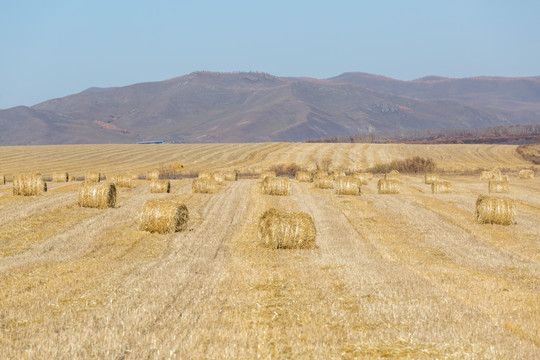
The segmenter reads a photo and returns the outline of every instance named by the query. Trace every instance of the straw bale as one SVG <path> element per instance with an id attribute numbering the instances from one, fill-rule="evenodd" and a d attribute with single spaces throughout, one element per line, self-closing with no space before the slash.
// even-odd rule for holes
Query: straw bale
<path id="1" fill-rule="evenodd" d="M 392 180 L 399 181 L 400 175 L 399 177 L 399 172 L 396 170 L 392 170 L 391 172 L 384 175 L 384 179 L 388 180 Z"/>
<path id="2" fill-rule="evenodd" d="M 159 170 L 151 170 L 146 172 L 146 180 L 159 180 L 160 173 Z"/>
<path id="3" fill-rule="evenodd" d="M 33 174 L 18 174 L 13 177 L 13 195 L 31 196 L 35 196 L 40 195 L 47 191 L 47 185 L 40 173 L 35 173 Z"/>
<path id="4" fill-rule="evenodd" d="M 272 171 L 264 171 L 263 173 L 262 171 L 260 178 L 264 180 L 267 177 L 276 177 L 276 173 Z"/>
<path id="5" fill-rule="evenodd" d="M 516 212 L 514 200 L 506 197 L 498 196 L 480 195 L 476 202 L 476 207 L 475 218 L 478 223 L 482 223 L 506 225 L 510 225 L 515 223 L 515 218 Z"/>
<path id="6" fill-rule="evenodd" d="M 224 183 L 225 179 L 225 177 L 223 173 L 221 172 L 214 172 L 213 175 L 213 179 L 220 185 Z"/>
<path id="7" fill-rule="evenodd" d="M 330 175 L 319 175 L 315 177 L 314 182 L 315 187 L 323 189 L 333 189 L 334 187 L 334 177 Z"/>
<path id="8" fill-rule="evenodd" d="M 69 175 L 69 182 L 77 181 L 77 179 L 75 175 Z"/>
<path id="9" fill-rule="evenodd" d="M 346 176 L 346 175 L 345 171 L 333 171 L 331 175 L 334 176 L 334 179 L 338 178 L 336 177 Z"/>
<path id="10" fill-rule="evenodd" d="M 209 171 L 200 171 L 198 174 L 198 178 L 201 179 L 214 179 L 214 175 L 213 172 Z"/>
<path id="11" fill-rule="evenodd" d="M 66 172 L 54 172 L 52 176 L 53 180 L 53 182 L 68 182 L 69 180 L 69 174 Z"/>
<path id="12" fill-rule="evenodd" d="M 109 180 L 113 183 L 118 187 L 122 187 L 131 188 L 132 186 L 132 177 L 129 175 L 112 175 Z"/>
<path id="13" fill-rule="evenodd" d="M 153 193 L 170 193 L 170 181 L 168 180 L 152 180 L 150 186 L 150 192 Z"/>
<path id="14" fill-rule="evenodd" d="M 5 185 L 6 182 L 5 177 L 4 175 L 0 175 L 0 185 Z"/>
<path id="15" fill-rule="evenodd" d="M 228 170 L 223 173 L 225 182 L 226 181 L 237 181 L 239 176 L 238 171 L 234 170 Z"/>
<path id="16" fill-rule="evenodd" d="M 366 185 L 368 184 L 368 180 L 370 180 L 370 173 L 354 173 L 352 176 L 360 181 L 362 185 Z M 371 177 L 372 179 L 372 175 L 371 173 Z"/>
<path id="17" fill-rule="evenodd" d="M 189 215 L 188 210 L 186 205 L 178 202 L 162 199 L 150 199 L 152 200 L 147 200 L 143 206 L 140 217 L 140 230 L 144 231 L 155 232 L 162 234 L 176 232 L 186 230 L 188 227 Z"/>
<path id="18" fill-rule="evenodd" d="M 288 178 L 280 177 L 269 177 L 264 178 L 261 184 L 261 190 L 263 194 L 272 195 L 276 195 L 285 196 L 290 195 L 291 191 L 291 183 Z"/>
<path id="19" fill-rule="evenodd" d="M 218 190 L 218 184 L 214 179 L 202 178 L 197 178 L 193 180 L 192 185 L 192 192 L 195 193 L 203 193 L 212 194 L 217 192 Z"/>
<path id="20" fill-rule="evenodd" d="M 302 212 L 288 212 L 271 208 L 260 217 L 258 227 L 258 236 L 262 246 L 274 249 L 306 249 L 315 248 L 316 244 L 316 229 L 313 220 L 309 214 Z"/>
<path id="21" fill-rule="evenodd" d="M 132 174 L 131 177 L 132 180 L 138 180 L 139 179 L 139 175 L 135 174 Z"/>
<path id="22" fill-rule="evenodd" d="M 523 169 L 525 170 L 520 170 L 519 174 L 519 178 L 522 179 L 534 179 L 534 171 L 532 170 Z M 0 180 L 1 182 L 1 178 Z"/>
<path id="23" fill-rule="evenodd" d="M 102 174 L 100 172 L 88 171 L 86 173 L 85 171 L 85 176 L 84 181 L 87 183 L 93 183 L 100 182 L 102 178 Z"/>
<path id="24" fill-rule="evenodd" d="M 82 207 L 98 208 L 103 209 L 109 207 L 113 208 L 115 206 L 117 193 L 115 184 L 111 182 L 101 182 L 99 183 L 83 183 L 79 190 L 79 205 Z"/>
<path id="25" fill-rule="evenodd" d="M 371 172 L 367 172 L 368 176 L 368 180 L 372 180 L 373 178 L 373 173 Z"/>
<path id="26" fill-rule="evenodd" d="M 314 173 L 314 177 L 321 176 L 329 176 L 328 171 L 324 170 L 318 170 Z"/>
<path id="27" fill-rule="evenodd" d="M 336 178 L 335 183 L 336 195 L 360 195 L 361 191 L 361 180 L 356 178 L 352 176 L 341 176 Z"/>
<path id="28" fill-rule="evenodd" d="M 377 185 L 379 195 L 380 194 L 398 194 L 399 192 L 399 184 L 397 180 L 390 180 L 381 178 L 378 182 Z"/>
<path id="29" fill-rule="evenodd" d="M 311 172 L 305 171 L 297 171 L 295 175 L 296 180 L 300 182 L 313 182 L 313 175 Z"/>
<path id="30" fill-rule="evenodd" d="M 493 180 L 488 182 L 488 187 L 489 193 L 508 193 L 509 191 L 509 182 L 507 181 L 503 181 Z"/>
<path id="31" fill-rule="evenodd" d="M 452 185 L 450 182 L 446 181 L 435 181 L 431 183 L 431 189 L 433 194 L 444 194 L 451 193 L 452 189 Z"/>
<path id="32" fill-rule="evenodd" d="M 495 180 L 499 181 L 504 180 L 504 178 L 501 173 L 500 169 L 497 167 L 496 167 L 489 171 L 482 171 L 480 180 Z"/>
<path id="33" fill-rule="evenodd" d="M 439 181 L 439 176 L 438 174 L 428 173 L 429 174 L 425 174 L 425 184 L 431 184 L 436 181 Z"/>

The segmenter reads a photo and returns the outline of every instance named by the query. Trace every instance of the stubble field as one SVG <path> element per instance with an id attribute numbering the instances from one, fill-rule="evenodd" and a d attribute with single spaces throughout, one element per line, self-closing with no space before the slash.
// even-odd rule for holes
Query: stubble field
<path id="1" fill-rule="evenodd" d="M 171 180 L 171 194 L 151 194 L 147 180 L 136 180 L 132 189 L 119 189 L 116 207 L 102 210 L 77 206 L 79 183 L 49 183 L 48 193 L 35 197 L 12 196 L 11 182 L 0 186 L 0 359 L 73 359 L 82 358 L 134 359 L 317 358 L 324 359 L 383 358 L 495 358 L 540 359 L 540 173 L 534 180 L 518 180 L 517 170 L 534 167 L 517 155 L 515 146 L 477 145 L 264 144 L 150 145 L 90 145 L 22 147 L 0 147 L 0 172 L 9 176 L 21 172 L 38 171 L 47 176 L 58 170 L 82 177 L 86 170 L 136 174 L 182 161 L 185 172 L 234 169 L 253 175 L 276 164 L 294 162 L 311 170 L 320 159 L 331 158 L 333 169 L 360 170 L 378 163 L 418 156 L 434 158 L 443 178 L 453 183 L 452 194 L 432 194 L 422 175 L 402 175 L 399 195 L 377 195 L 377 176 L 362 188 L 362 196 L 344 196 L 293 180 L 291 196 L 261 195 L 260 180 L 251 177 L 225 183 L 216 194 L 191 193 L 191 179 Z M 308 212 L 313 218 L 317 231 L 316 250 L 269 250 L 258 245 L 257 224 L 259 216 L 270 207 Z M 511 179 L 508 197 L 517 202 L 516 224 L 507 226 L 474 223 L 475 198 L 487 192 L 487 184 L 474 171 L 502 167 Z M 139 214 L 146 199 L 169 198 L 186 204 L 190 213 L 189 230 L 165 235 L 153 234 L 138 230 Z"/>

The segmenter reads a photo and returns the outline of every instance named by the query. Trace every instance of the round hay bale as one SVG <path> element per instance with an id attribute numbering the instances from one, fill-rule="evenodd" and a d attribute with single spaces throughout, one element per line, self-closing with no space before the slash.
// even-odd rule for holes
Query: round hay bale
<path id="1" fill-rule="evenodd" d="M 209 171 L 200 171 L 198 174 L 198 178 L 201 179 L 214 179 L 214 175 L 213 172 Z"/>
<path id="2" fill-rule="evenodd" d="M 522 179 L 534 179 L 534 172 L 533 170 L 523 169 L 524 170 L 520 170 L 519 174 L 519 178 Z M 1 182 L 1 178 L 0 180 Z"/>
<path id="3" fill-rule="evenodd" d="M 384 175 L 384 179 L 388 180 L 392 180 L 399 181 L 400 177 L 400 175 L 398 171 L 396 170 L 392 170 L 391 172 Z"/>
<path id="4" fill-rule="evenodd" d="M 40 173 L 34 173 L 32 174 L 18 174 L 13 177 L 13 195 L 30 196 L 37 196 L 42 194 L 47 191 L 47 185 Z"/>
<path id="5" fill-rule="evenodd" d="M 261 184 L 261 190 L 263 194 L 272 195 L 286 196 L 290 195 L 291 191 L 291 183 L 288 178 L 280 177 L 273 177 L 267 176 L 269 177 L 265 177 Z"/>
<path id="6" fill-rule="evenodd" d="M 152 200 L 147 200 L 143 206 L 140 217 L 140 224 L 139 229 L 143 231 L 154 232 L 162 234 L 182 231 L 188 228 L 189 215 L 188 210 L 186 205 L 173 201 L 161 199 L 150 199 Z"/>
<path id="7" fill-rule="evenodd" d="M 113 208 L 116 203 L 116 198 L 117 194 L 116 187 L 113 182 L 102 182 L 98 183 L 83 183 L 79 190 L 79 206 L 83 207 L 98 208 L 103 209 L 109 207 Z"/>
<path id="8" fill-rule="evenodd" d="M 334 177 L 330 175 L 317 175 L 314 180 L 314 183 L 315 187 L 323 189 L 333 189 L 334 187 Z"/>
<path id="9" fill-rule="evenodd" d="M 159 170 L 151 170 L 146 172 L 146 180 L 159 180 L 160 173 Z"/>
<path id="10" fill-rule="evenodd" d="M 368 178 L 368 180 L 372 180 L 373 178 L 373 173 L 371 172 L 367 172 Z"/>
<path id="11" fill-rule="evenodd" d="M 225 182 L 226 181 L 237 181 L 239 176 L 238 171 L 234 170 L 228 170 L 223 173 Z"/>
<path id="12" fill-rule="evenodd" d="M 311 172 L 305 171 L 297 171 L 295 175 L 296 180 L 300 182 L 313 182 L 313 175 Z"/>
<path id="13" fill-rule="evenodd" d="M 489 171 L 482 171 L 481 178 L 481 180 L 494 180 L 499 181 L 504 180 L 500 170 L 498 167 L 496 167 Z"/>
<path id="14" fill-rule="evenodd" d="M 435 181 L 431 183 L 431 189 L 433 194 L 446 194 L 451 193 L 452 189 L 452 186 L 450 182 L 446 181 Z"/>
<path id="15" fill-rule="evenodd" d="M 0 185 L 4 185 L 6 184 L 6 180 L 4 175 L 0 175 Z"/>
<path id="16" fill-rule="evenodd" d="M 276 177 L 276 173 L 272 171 L 265 171 L 263 172 L 262 172 L 260 177 L 263 181 L 266 177 Z"/>
<path id="17" fill-rule="evenodd" d="M 52 176 L 53 183 L 54 182 L 68 182 L 69 180 L 69 174 L 66 172 L 54 172 Z"/>
<path id="18" fill-rule="evenodd" d="M 132 180 L 138 180 L 139 179 L 139 175 L 135 174 L 132 174 L 131 177 Z"/>
<path id="19" fill-rule="evenodd" d="M 87 183 L 95 183 L 100 182 L 103 176 L 102 175 L 100 172 L 88 171 L 86 172 L 85 173 L 84 182 Z"/>
<path id="20" fill-rule="evenodd" d="M 314 173 L 314 177 L 321 176 L 327 176 L 329 175 L 328 171 L 324 170 L 318 170 Z"/>
<path id="21" fill-rule="evenodd" d="M 437 174 L 428 173 L 430 174 L 425 174 L 425 184 L 427 184 L 431 185 L 433 182 L 438 181 L 439 181 L 439 175 Z"/>
<path id="22" fill-rule="evenodd" d="M 170 181 L 166 180 L 152 180 L 150 186 L 150 192 L 153 193 L 170 193 Z"/>
<path id="23" fill-rule="evenodd" d="M 377 184 L 378 194 L 399 194 L 399 184 L 397 180 L 389 180 L 383 178 L 379 180 Z"/>
<path id="24" fill-rule="evenodd" d="M 132 186 L 132 180 L 131 176 L 127 175 L 112 175 L 109 180 L 117 186 L 115 187 L 120 187 L 131 188 Z"/>
<path id="25" fill-rule="evenodd" d="M 69 182 L 73 182 L 78 180 L 77 179 L 75 175 L 69 175 Z"/>
<path id="26" fill-rule="evenodd" d="M 260 217 L 258 227 L 258 236 L 262 246 L 274 249 L 310 249 L 316 247 L 316 229 L 313 220 L 309 214 L 302 212 L 287 212 L 271 208 Z"/>
<path id="27" fill-rule="evenodd" d="M 504 181 L 492 180 L 488 182 L 488 187 L 489 193 L 508 193 L 509 191 L 509 181 Z"/>
<path id="28" fill-rule="evenodd" d="M 335 181 L 336 195 L 360 195 L 361 191 L 361 180 L 358 179 L 352 176 L 339 176 Z"/>
<path id="29" fill-rule="evenodd" d="M 478 223 L 498 224 L 503 225 L 510 225 L 515 223 L 515 219 L 516 211 L 514 201 L 515 200 L 500 196 L 495 196 L 481 195 L 477 198 L 476 205 L 475 218 Z"/>
<path id="30" fill-rule="evenodd" d="M 341 177 L 346 176 L 346 175 L 345 171 L 336 171 L 338 170 L 334 171 L 330 174 L 334 177 L 335 180 L 337 177 Z"/>
<path id="31" fill-rule="evenodd" d="M 217 192 L 218 190 L 218 183 L 213 179 L 201 178 L 197 178 L 193 180 L 192 185 L 192 192 L 195 193 L 201 193 L 212 194 Z"/>
<path id="32" fill-rule="evenodd" d="M 225 179 L 225 177 L 223 173 L 221 172 L 214 172 L 213 175 L 213 179 L 220 185 L 222 185 L 224 183 Z"/>
<path id="33" fill-rule="evenodd" d="M 370 180 L 370 173 L 354 173 L 352 176 L 360 181 L 362 185 L 367 185 L 369 180 Z M 371 177 L 372 179 L 372 175 L 371 173 Z"/>

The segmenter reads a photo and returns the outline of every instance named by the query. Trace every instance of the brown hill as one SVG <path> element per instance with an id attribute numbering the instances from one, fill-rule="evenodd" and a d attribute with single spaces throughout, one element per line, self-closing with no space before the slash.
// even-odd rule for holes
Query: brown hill
<path id="1" fill-rule="evenodd" d="M 222 73 L 196 72 L 191 74 L 168 80 L 106 89 L 92 88 L 77 94 L 44 102 L 31 107 L 18 107 L 0 111 L 0 145 L 84 143 L 130 143 L 143 140 L 162 140 L 172 142 L 231 142 L 294 141 L 338 135 L 365 133 L 373 131 L 478 127 L 538 122 L 538 117 L 530 110 L 511 111 L 507 109 L 492 109 L 455 100 L 423 99 L 383 92 L 384 89 L 373 89 L 378 82 L 394 84 L 395 80 L 377 77 L 372 84 L 359 85 L 346 78 L 326 80 L 282 78 L 262 73 Z"/>

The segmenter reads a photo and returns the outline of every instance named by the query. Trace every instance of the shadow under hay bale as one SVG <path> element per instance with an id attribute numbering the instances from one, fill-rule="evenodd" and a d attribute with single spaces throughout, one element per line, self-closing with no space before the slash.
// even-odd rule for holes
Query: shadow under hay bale
<path id="1" fill-rule="evenodd" d="M 68 182 L 69 180 L 69 174 L 66 172 L 54 172 L 52 176 L 52 181 L 55 182 Z"/>
<path id="2" fill-rule="evenodd" d="M 276 173 L 272 171 L 265 171 L 261 173 L 260 179 L 264 180 L 267 177 L 275 178 L 276 177 Z"/>
<path id="3" fill-rule="evenodd" d="M 116 205 L 116 201 L 117 193 L 116 187 L 113 183 L 109 182 L 102 182 L 98 183 L 83 183 L 79 190 L 79 206 L 84 207 L 104 209 L 109 207 L 112 208 Z"/>
<path id="4" fill-rule="evenodd" d="M 431 183 L 431 189 L 433 194 L 446 194 L 451 193 L 452 189 L 452 185 L 450 182 L 446 181 L 435 181 Z"/>
<path id="5" fill-rule="evenodd" d="M 188 229 L 189 215 L 187 205 L 168 200 L 160 199 L 152 199 L 146 201 L 141 212 L 139 229 L 143 231 L 156 232 L 162 234 L 182 231 Z"/>
<path id="6" fill-rule="evenodd" d="M 194 193 L 198 193 L 213 194 L 217 192 L 219 184 L 213 179 L 203 178 L 197 178 L 193 180 L 192 185 L 192 192 Z"/>
<path id="7" fill-rule="evenodd" d="M 534 179 L 534 172 L 533 170 L 529 170 L 525 169 L 519 171 L 519 178 L 522 179 Z M 0 180 L 1 182 L 1 178 Z"/>
<path id="8" fill-rule="evenodd" d="M 500 196 L 495 196 L 481 195 L 477 198 L 475 216 L 476 222 L 483 224 L 489 224 L 510 225 L 515 223 L 515 218 L 516 212 L 514 200 Z"/>
<path id="9" fill-rule="evenodd" d="M 166 180 L 153 180 L 150 185 L 150 192 L 153 193 L 170 193 L 170 181 Z"/>
<path id="10" fill-rule="evenodd" d="M 296 180 L 300 182 L 313 182 L 313 175 L 311 172 L 305 171 L 297 171 L 295 175 Z"/>
<path id="11" fill-rule="evenodd" d="M 357 179 L 352 176 L 341 176 L 336 178 L 335 183 L 336 195 L 356 195 L 354 196 L 360 195 L 361 191 L 361 180 Z"/>
<path id="12" fill-rule="evenodd" d="M 508 193 L 509 191 L 509 182 L 507 181 L 502 181 L 492 180 L 488 182 L 488 187 L 489 193 Z"/>
<path id="13" fill-rule="evenodd" d="M 159 170 L 151 170 L 146 172 L 146 180 L 159 180 L 160 173 Z"/>
<path id="14" fill-rule="evenodd" d="M 43 178 L 41 174 L 36 173 L 34 174 L 18 174 L 13 177 L 13 195 L 22 196 L 37 196 L 42 194 L 47 191 L 47 185 Z"/>
<path id="15" fill-rule="evenodd" d="M 319 175 L 315 177 L 314 182 L 315 187 L 322 189 L 333 189 L 334 187 L 334 177 L 330 175 Z"/>
<path id="16" fill-rule="evenodd" d="M 132 177 L 129 175 L 112 175 L 109 180 L 113 183 L 118 187 L 132 188 Z"/>
<path id="17" fill-rule="evenodd" d="M 239 176 L 238 171 L 234 170 L 228 170 L 223 173 L 225 182 L 226 181 L 237 181 Z"/>
<path id="18" fill-rule="evenodd" d="M 378 194 L 399 194 L 399 184 L 397 180 L 380 179 L 377 184 Z"/>
<path id="19" fill-rule="evenodd" d="M 427 184 L 431 185 L 433 182 L 438 181 L 439 181 L 439 175 L 437 174 L 425 174 L 425 184 Z"/>
<path id="20" fill-rule="evenodd" d="M 96 183 L 101 181 L 102 177 L 103 177 L 101 173 L 99 172 L 87 171 L 89 172 L 85 172 L 84 182 L 87 183 Z"/>
<path id="21" fill-rule="evenodd" d="M 265 177 L 261 184 L 261 190 L 263 194 L 272 195 L 287 196 L 291 194 L 291 183 L 288 178 L 280 177 Z"/>
<path id="22" fill-rule="evenodd" d="M 373 175 L 370 173 L 355 173 L 352 176 L 360 181 L 362 185 L 367 185 L 369 180 L 370 180 L 370 174 L 371 174 L 371 179 Z"/>
<path id="23" fill-rule="evenodd" d="M 278 210 L 271 208 L 260 217 L 258 227 L 258 236 L 262 246 L 274 249 L 308 249 L 315 248 L 316 244 L 316 229 L 313 220 L 309 214 L 302 212 L 289 212 Z"/>

